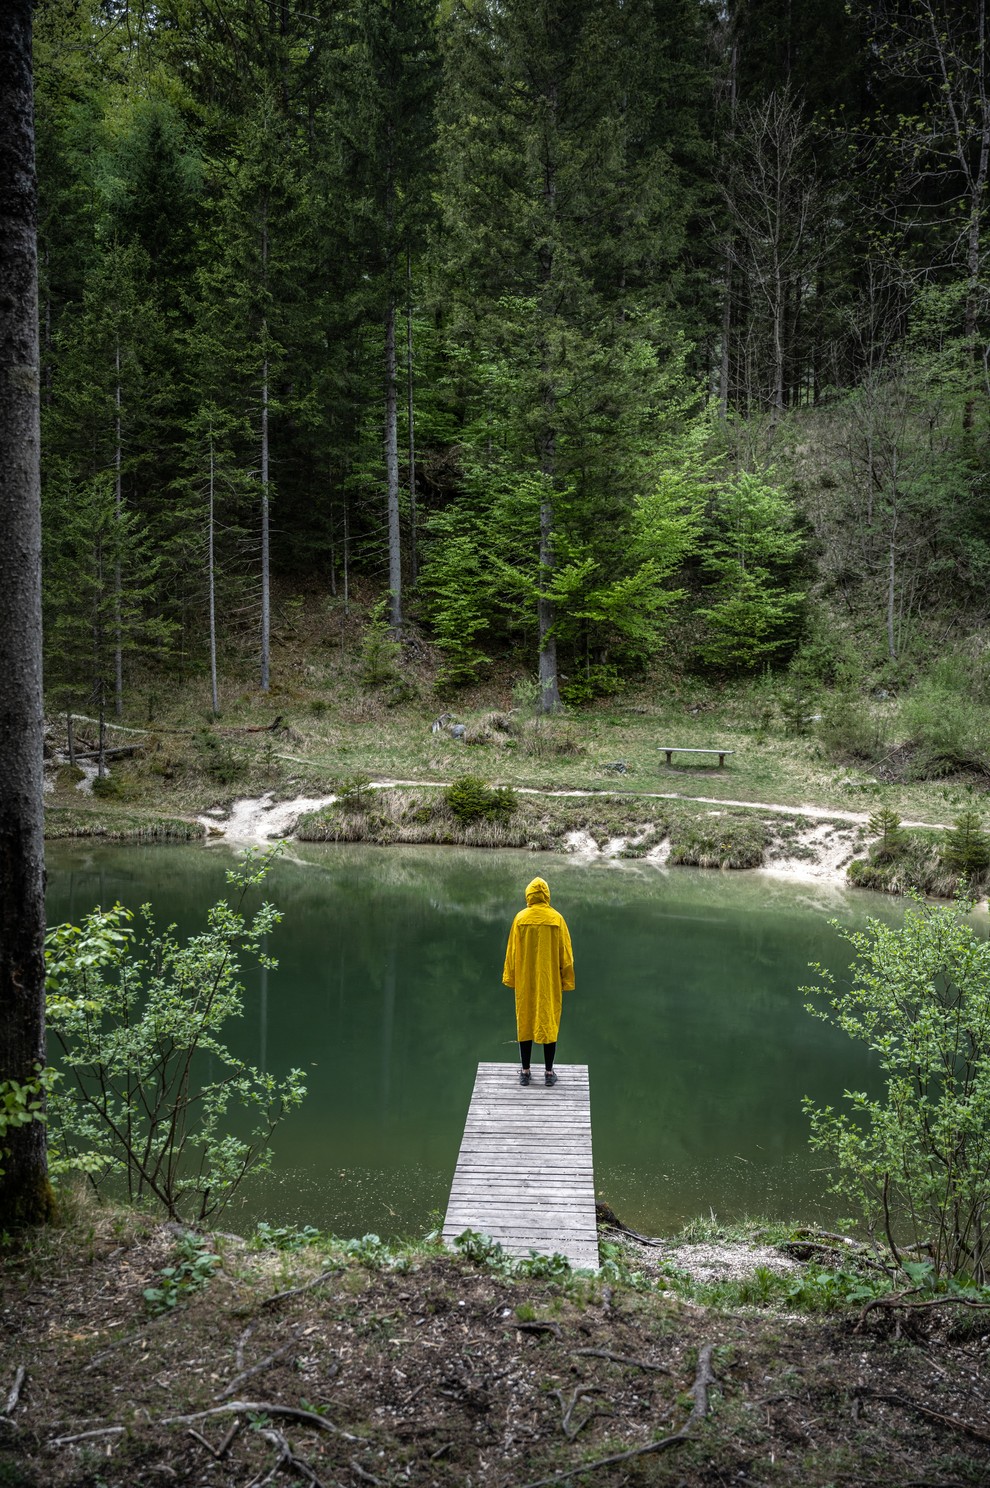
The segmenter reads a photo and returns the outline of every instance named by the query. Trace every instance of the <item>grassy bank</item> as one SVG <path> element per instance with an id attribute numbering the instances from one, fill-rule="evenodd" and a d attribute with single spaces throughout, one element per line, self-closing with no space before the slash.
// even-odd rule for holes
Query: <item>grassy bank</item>
<path id="1" fill-rule="evenodd" d="M 153 840 L 189 840 L 199 834 L 190 819 L 209 811 L 221 816 L 236 798 L 349 795 L 348 807 L 305 821 L 302 834 L 313 840 L 462 843 L 559 848 L 571 832 L 587 832 L 597 843 L 624 838 L 623 852 L 643 856 L 663 845 L 672 863 L 751 867 L 796 845 L 796 857 L 807 848 L 784 823 L 760 811 L 765 804 L 869 815 L 882 807 L 909 821 L 948 825 L 964 808 L 982 808 L 990 778 L 990 734 L 983 710 L 966 695 L 973 669 L 942 667 L 897 696 L 883 690 L 762 677 L 725 684 L 664 671 L 625 692 L 549 720 L 533 714 L 531 689 L 521 669 L 495 668 L 486 684 L 462 693 L 437 689 L 435 660 L 428 646 L 412 637 L 392 671 L 369 682 L 360 612 L 301 598 L 284 609 L 293 619 L 276 634 L 272 690 L 260 695 L 248 670 L 221 679 L 222 715 L 213 719 L 204 678 L 190 677 L 179 687 L 152 675 L 129 689 L 123 733 L 111 726 L 110 744 L 134 746 L 132 756 L 116 758 L 95 799 L 80 793 L 78 773 L 64 765 L 49 767 L 51 833 L 146 838 L 143 821 L 158 822 Z M 521 792 L 584 791 L 601 797 L 590 806 L 520 797 L 511 820 L 467 824 L 445 818 L 431 786 L 466 774 Z M 934 893 L 946 887 L 934 847 L 920 840 L 894 872 L 864 869 L 858 882 L 897 891 L 910 883 Z M 353 792 L 368 780 L 396 784 L 378 795 L 373 809 L 357 809 Z M 721 769 L 714 755 L 675 753 L 667 765 L 663 747 L 732 750 Z M 65 718 L 51 717 L 49 750 L 65 749 Z M 77 746 L 93 745 L 96 726 L 80 718 L 76 725 Z"/>
<path id="2" fill-rule="evenodd" d="M 986 1351 L 982 1320 L 960 1309 L 864 1313 L 824 1287 L 820 1264 L 792 1261 L 819 1301 L 802 1308 L 795 1279 L 777 1294 L 758 1270 L 702 1303 L 669 1275 L 648 1274 L 617 1244 L 605 1244 L 602 1272 L 572 1274 L 550 1261 L 508 1268 L 477 1239 L 454 1257 L 425 1242 L 387 1248 L 373 1237 L 346 1242 L 270 1227 L 251 1244 L 220 1235 L 195 1237 L 128 1212 L 84 1209 L 65 1223 L 4 1252 L 0 1266 L 5 1322 L 3 1390 L 21 1381 L 0 1431 L 0 1481 L 10 1488 L 130 1488 L 169 1481 L 226 1488 L 295 1477 L 315 1485 L 533 1485 L 585 1470 L 594 1485 L 682 1484 L 689 1488 L 740 1482 L 813 1488 L 858 1482 L 983 1484 L 990 1464 L 978 1365 Z"/>
<path id="3" fill-rule="evenodd" d="M 636 859 L 658 854 L 671 863 L 703 867 L 750 868 L 762 865 L 769 848 L 782 849 L 810 825 L 806 819 L 762 816 L 752 811 L 729 809 L 718 813 L 681 807 L 643 797 L 621 795 L 574 799 L 515 793 L 513 808 L 504 820 L 461 821 L 449 806 L 444 789 L 418 790 L 391 788 L 354 794 L 300 818 L 295 834 L 303 841 L 452 844 L 482 847 L 512 847 L 559 852 L 583 840 L 599 849 L 618 843 L 617 856 Z"/>
<path id="4" fill-rule="evenodd" d="M 45 811 L 45 836 L 47 840 L 96 838 L 116 842 L 149 843 L 185 843 L 202 841 L 205 834 L 202 825 L 194 820 L 120 808 L 100 802 L 87 806 L 50 806 Z"/>

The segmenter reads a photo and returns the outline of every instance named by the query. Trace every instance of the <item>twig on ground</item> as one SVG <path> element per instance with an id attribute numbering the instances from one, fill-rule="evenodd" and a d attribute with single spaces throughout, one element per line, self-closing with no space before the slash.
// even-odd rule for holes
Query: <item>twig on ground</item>
<path id="1" fill-rule="evenodd" d="M 262 1438 L 277 1449 L 279 1456 L 274 1466 L 262 1475 L 256 1475 L 247 1488 L 260 1488 L 264 1485 L 273 1482 L 283 1469 L 294 1472 L 311 1484 L 313 1488 L 326 1488 L 323 1483 L 306 1461 L 296 1455 L 284 1434 L 273 1428 L 262 1428 L 259 1433 Z"/>
<path id="2" fill-rule="evenodd" d="M 200 1442 L 211 1454 L 215 1460 L 221 1460 L 228 1454 L 233 1443 L 237 1436 L 243 1428 L 244 1422 L 242 1418 L 238 1417 L 229 1429 L 218 1447 L 214 1448 L 210 1442 L 199 1432 L 193 1427 L 188 1427 L 188 1434 Z"/>
<path id="3" fill-rule="evenodd" d="M 242 1370 L 224 1389 L 216 1394 L 214 1398 L 218 1401 L 223 1400 L 235 1392 L 245 1380 L 262 1372 L 280 1359 L 294 1347 L 303 1331 L 303 1326 L 301 1325 L 295 1329 L 286 1343 L 254 1365 Z"/>
<path id="4" fill-rule="evenodd" d="M 244 1370 L 245 1365 L 244 1360 L 244 1347 L 248 1339 L 254 1331 L 255 1324 L 251 1323 L 245 1329 L 238 1339 L 235 1350 L 235 1361 L 238 1371 Z"/>
<path id="5" fill-rule="evenodd" d="M 292 1419 L 348 1441 L 359 1442 L 361 1438 L 347 1432 L 316 1412 L 272 1402 L 256 1401 L 235 1401 L 190 1414 L 159 1419 L 158 1425 L 188 1424 L 214 1416 L 224 1414 L 266 1415 Z"/>
<path id="6" fill-rule="evenodd" d="M 336 1266 L 324 1272 L 311 1281 L 302 1285 L 273 1295 L 263 1300 L 261 1306 L 265 1307 L 270 1306 L 314 1289 L 345 1269 L 341 1266 Z"/>
<path id="7" fill-rule="evenodd" d="M 155 1319 L 141 1327 L 129 1332 L 110 1343 L 83 1366 L 84 1372 L 88 1372 L 99 1365 L 113 1352 L 123 1346 L 131 1344 L 151 1327 Z"/>
<path id="8" fill-rule="evenodd" d="M 351 1459 L 349 1464 L 352 1470 L 359 1479 L 380 1488 L 381 1480 L 376 1477 L 362 1467 L 356 1459 Z"/>
<path id="9" fill-rule="evenodd" d="M 0 1415 L 0 1419 L 11 1417 L 17 1405 L 24 1382 L 27 1376 L 26 1366 L 19 1365 L 16 1370 L 14 1380 L 6 1399 L 4 1408 Z"/>
<path id="10" fill-rule="evenodd" d="M 618 1364 L 634 1367 L 647 1371 L 661 1372 L 668 1375 L 672 1372 L 664 1365 L 614 1353 L 608 1350 L 595 1348 L 582 1348 L 573 1351 L 575 1355 L 602 1358 Z"/>
<path id="11" fill-rule="evenodd" d="M 561 1405 L 562 1413 L 561 1427 L 568 1440 L 573 1440 L 584 1426 L 600 1412 L 592 1411 L 579 1422 L 577 1426 L 572 1427 L 573 1412 L 580 1400 L 591 1395 L 604 1393 L 603 1388 L 598 1386 L 579 1385 L 573 1391 L 569 1400 L 565 1400 L 564 1392 L 558 1389 L 553 1392 Z"/>
<path id="12" fill-rule="evenodd" d="M 122 1425 L 94 1429 L 73 1435 L 65 1436 L 53 1439 L 48 1442 L 48 1447 L 56 1447 L 109 1435 L 116 1435 L 123 1434 L 125 1429 Z"/>
<path id="13" fill-rule="evenodd" d="M 867 1386 L 856 1386 L 852 1392 L 854 1399 L 869 1399 L 881 1401 L 904 1407 L 935 1421 L 961 1431 L 984 1443 L 990 1443 L 990 1431 L 956 1416 L 944 1414 L 911 1398 L 895 1392 L 882 1392 Z"/>
<path id="14" fill-rule="evenodd" d="M 645 1445 L 579 1465 L 569 1470 L 527 1484 L 524 1488 L 547 1488 L 551 1485 L 562 1483 L 571 1478 L 649 1454 L 663 1451 L 686 1440 L 695 1424 L 706 1416 L 708 1411 L 708 1392 L 716 1381 L 711 1365 L 714 1344 L 705 1344 L 699 1352 L 696 1374 L 691 1392 L 693 1401 L 692 1408 L 686 1421 L 678 1432 Z"/>

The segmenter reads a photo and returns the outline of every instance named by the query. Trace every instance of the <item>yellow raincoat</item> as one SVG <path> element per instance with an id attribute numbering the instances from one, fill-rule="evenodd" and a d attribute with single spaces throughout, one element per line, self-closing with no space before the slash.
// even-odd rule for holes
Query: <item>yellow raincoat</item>
<path id="1" fill-rule="evenodd" d="M 574 963 L 569 931 L 563 917 L 550 906 L 550 894 L 547 882 L 537 877 L 526 888 L 527 908 L 516 915 L 509 933 L 502 981 L 515 992 L 518 1041 L 534 1040 L 543 1044 L 556 1042 L 561 1014 L 561 992 L 574 988 Z"/>

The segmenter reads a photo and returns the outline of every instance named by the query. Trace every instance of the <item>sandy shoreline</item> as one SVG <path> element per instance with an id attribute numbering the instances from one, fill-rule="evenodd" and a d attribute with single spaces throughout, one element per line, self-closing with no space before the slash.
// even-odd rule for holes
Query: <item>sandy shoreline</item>
<path id="1" fill-rule="evenodd" d="M 809 805 L 798 806 L 656 793 L 643 798 L 766 812 L 782 816 L 811 818 L 814 825 L 803 827 L 776 857 L 771 847 L 767 860 L 760 868 L 737 871 L 760 873 L 772 878 L 833 887 L 845 886 L 847 864 L 866 847 L 861 833 L 868 823 L 869 814 Z M 260 797 L 236 799 L 227 813 L 217 808 L 196 818 L 207 829 L 211 841 L 246 847 L 293 837 L 300 816 L 333 804 L 336 796 L 302 797 L 276 802 L 272 791 Z M 642 833 L 615 837 L 601 847 L 587 831 L 572 831 L 565 840 L 566 854 L 585 861 L 619 860 L 642 840 Z M 670 842 L 661 842 L 636 860 L 663 869 L 670 853 Z M 400 781 L 372 781 L 370 789 L 425 785 L 442 786 L 444 782 Z M 519 793 L 564 797 L 595 797 L 599 792 L 540 792 L 525 789 Z M 905 826 L 937 828 L 945 826 L 941 823 L 904 822 Z"/>

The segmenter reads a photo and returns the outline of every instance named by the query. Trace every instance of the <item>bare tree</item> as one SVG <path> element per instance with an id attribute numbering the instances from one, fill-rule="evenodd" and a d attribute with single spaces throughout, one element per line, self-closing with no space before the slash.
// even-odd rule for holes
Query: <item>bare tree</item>
<path id="1" fill-rule="evenodd" d="M 7 0 L 0 26 L 0 322 L 0 1088 L 31 1085 L 45 1061 L 44 1004 L 44 858 L 42 800 L 43 705 L 41 663 L 39 373 L 36 222 L 37 207 L 32 86 L 32 0 Z M 39 1222 L 50 1216 L 53 1200 L 47 1177 L 45 1129 L 39 1120 L 9 1128 L 1 1140 L 0 1227 Z"/>
<path id="2" fill-rule="evenodd" d="M 784 411 L 789 352 L 789 329 L 796 325 L 801 305 L 814 285 L 815 272 L 825 251 L 824 193 L 810 165 L 807 128 L 798 99 L 786 86 L 758 103 L 745 105 L 734 111 L 734 127 L 722 169 L 722 190 L 729 221 L 727 278 L 731 283 L 730 267 L 737 269 L 736 357 L 742 364 L 739 377 L 747 406 L 767 409 L 775 422 Z M 726 321 L 725 340 L 728 347 L 731 321 Z M 722 379 L 728 384 L 727 364 Z"/>
<path id="3" fill-rule="evenodd" d="M 982 372 L 985 392 L 990 392 L 990 340 L 980 322 L 986 313 L 987 204 L 990 193 L 990 66 L 987 0 L 872 0 L 869 7 L 879 54 L 888 73 L 917 83 L 923 103 L 915 118 L 898 117 L 888 142 L 898 166 L 898 184 L 913 202 L 913 215 L 921 220 L 941 219 L 949 261 L 961 266 L 966 277 L 961 329 L 974 372 Z M 902 224 L 912 210 L 900 203 L 896 213 Z M 966 410 L 966 423 L 972 423 L 976 388 Z"/>

